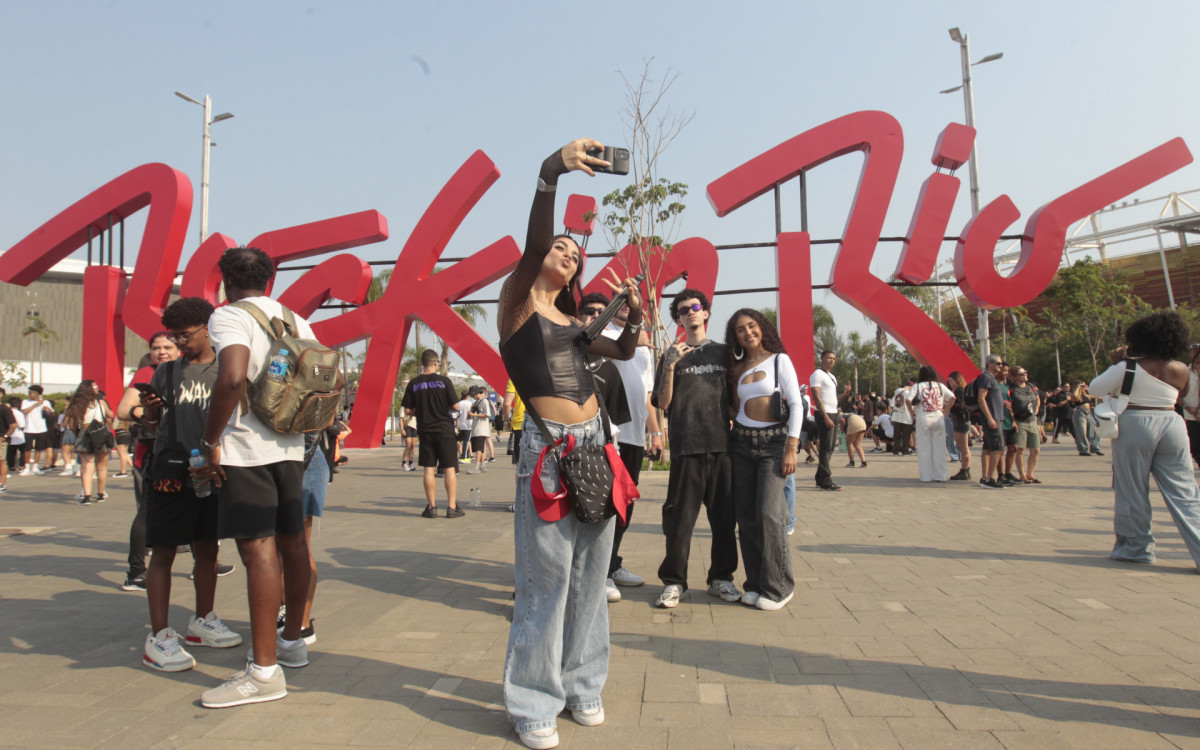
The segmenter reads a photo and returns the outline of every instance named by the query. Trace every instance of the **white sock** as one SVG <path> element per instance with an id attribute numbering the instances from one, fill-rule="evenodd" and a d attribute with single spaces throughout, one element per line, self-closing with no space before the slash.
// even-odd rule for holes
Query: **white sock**
<path id="1" fill-rule="evenodd" d="M 277 673 L 280 668 L 278 664 L 265 667 L 252 662 L 246 667 L 251 675 L 260 680 L 267 680 L 273 678 Z"/>

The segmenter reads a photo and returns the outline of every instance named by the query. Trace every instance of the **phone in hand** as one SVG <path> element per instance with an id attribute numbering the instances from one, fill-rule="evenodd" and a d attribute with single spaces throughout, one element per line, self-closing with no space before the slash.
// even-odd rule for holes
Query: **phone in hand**
<path id="1" fill-rule="evenodd" d="M 137 383 L 132 386 L 142 394 L 150 398 L 157 398 L 161 400 L 161 396 L 150 384 L 142 383 Z"/>
<path id="2" fill-rule="evenodd" d="M 630 152 L 628 148 L 608 146 L 602 149 L 596 148 L 588 149 L 587 154 L 598 158 L 610 163 L 609 167 L 590 165 L 595 172 L 611 173 L 617 175 L 627 175 L 629 171 Z"/>

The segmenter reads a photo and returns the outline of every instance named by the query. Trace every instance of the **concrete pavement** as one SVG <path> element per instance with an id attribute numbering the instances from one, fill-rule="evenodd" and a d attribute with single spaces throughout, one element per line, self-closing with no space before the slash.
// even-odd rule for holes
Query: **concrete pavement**
<path id="1" fill-rule="evenodd" d="M 667 474 L 644 472 L 640 500 L 622 551 L 628 567 L 649 580 L 610 608 L 613 647 L 604 726 L 585 729 L 560 716 L 559 730 L 563 748 L 1009 748 L 1200 748 L 1200 580 L 1158 496 L 1154 496 L 1160 562 L 1152 566 L 1118 564 L 1105 557 L 1112 542 L 1108 458 L 1082 458 L 1066 444 L 1046 446 L 1039 474 L 1047 484 L 989 492 L 972 483 L 918 483 L 916 459 L 869 454 L 867 468 L 833 470 L 843 493 L 816 492 L 810 466 L 800 466 L 796 533 L 791 539 L 798 594 L 786 609 L 772 614 L 722 602 L 704 593 L 709 534 L 702 518 L 692 548 L 691 589 L 674 611 L 653 609 L 663 544 L 659 524 Z M 78 479 L 13 476 L 0 505 L 0 747 L 296 748 L 309 746 L 479 748 L 519 746 L 502 712 L 501 677 L 511 603 L 513 470 L 503 455 L 484 475 L 459 477 L 466 518 L 424 520 L 420 474 L 399 472 L 400 451 L 349 451 L 313 540 L 320 573 L 310 667 L 286 671 L 290 695 L 282 701 L 222 710 L 200 708 L 199 694 L 242 666 L 246 649 L 192 649 L 197 669 L 168 676 L 139 665 L 147 619 L 144 594 L 120 591 L 133 501 L 129 480 L 110 480 L 110 501 L 87 508 L 71 502 Z M 248 635 L 244 576 L 240 564 L 217 588 L 218 612 L 232 628 Z M 192 595 L 185 570 L 176 570 L 171 618 L 175 629 L 185 629 Z M 481 487 L 483 507 L 467 508 L 468 488 Z M 221 560 L 235 562 L 235 550 L 227 543 Z"/>

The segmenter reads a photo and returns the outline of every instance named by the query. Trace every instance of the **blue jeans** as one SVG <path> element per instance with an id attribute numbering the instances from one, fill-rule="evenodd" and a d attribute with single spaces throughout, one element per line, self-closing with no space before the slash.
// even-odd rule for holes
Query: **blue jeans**
<path id="1" fill-rule="evenodd" d="M 1173 411 L 1138 410 L 1128 409 L 1119 417 L 1119 437 L 1113 440 L 1114 518 L 1115 543 L 1110 556 L 1119 561 L 1153 562 L 1155 541 L 1151 529 L 1152 511 L 1149 496 L 1149 477 L 1153 475 L 1158 488 L 1195 564 L 1200 568 L 1200 494 L 1192 471 L 1186 428 L 1182 418 Z"/>
<path id="2" fill-rule="evenodd" d="M 572 513 L 555 523 L 544 522 L 537 514 L 531 493 L 531 483 L 538 456 L 546 443 L 530 419 L 529 428 L 522 431 L 514 520 L 515 563 L 514 570 L 516 594 L 503 678 L 506 712 L 518 733 L 556 727 L 556 716 L 565 708 L 586 710 L 601 706 L 601 692 L 607 678 L 609 657 L 609 621 L 605 585 L 613 540 L 614 520 L 584 525 Z M 568 426 L 545 420 L 554 439 L 569 433 L 575 436 L 577 444 L 603 444 L 604 436 L 599 415 L 588 422 Z M 557 484 L 557 465 L 549 458 L 543 473 L 549 485 Z"/>
<path id="3" fill-rule="evenodd" d="M 948 455 L 950 460 L 957 462 L 961 459 L 954 436 L 953 419 L 947 414 L 944 419 L 945 431 L 945 441 Z"/>
<path id="4" fill-rule="evenodd" d="M 1097 429 L 1098 423 L 1091 409 L 1083 409 L 1076 407 L 1072 416 L 1076 446 L 1079 453 L 1087 453 L 1099 451 L 1100 447 L 1100 440 Z"/>
<path id="5" fill-rule="evenodd" d="M 788 516 L 784 496 L 785 479 L 782 473 L 782 456 L 787 437 L 783 434 L 768 437 L 739 435 L 735 433 L 730 444 L 733 474 L 733 493 L 735 514 L 738 523 L 744 570 L 746 574 L 745 590 L 755 592 L 776 602 L 781 601 L 793 592 L 794 586 L 790 550 L 787 543 L 786 529 Z"/>
<path id="6" fill-rule="evenodd" d="M 789 532 L 793 530 L 796 522 L 795 509 L 795 472 L 787 477 L 783 488 L 785 502 L 787 507 L 787 525 L 786 530 Z"/>

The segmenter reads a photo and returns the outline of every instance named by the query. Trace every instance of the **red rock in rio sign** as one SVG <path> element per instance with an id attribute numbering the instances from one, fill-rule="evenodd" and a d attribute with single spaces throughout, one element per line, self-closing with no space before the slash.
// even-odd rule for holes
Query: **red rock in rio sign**
<path id="1" fill-rule="evenodd" d="M 432 271 L 460 223 L 500 175 L 490 158 L 478 150 L 455 172 L 432 201 L 398 255 L 385 295 L 364 306 L 371 268 L 357 256 L 341 253 L 321 262 L 277 296 L 280 301 L 306 317 L 332 296 L 359 307 L 314 324 L 317 337 L 331 347 L 370 338 L 351 425 L 350 447 L 376 447 L 385 428 L 400 361 L 413 320 L 417 315 L 498 391 L 508 379 L 496 348 L 452 311 L 451 304 L 510 273 L 520 258 L 520 248 L 508 235 L 434 275 Z M 157 331 L 177 273 L 192 202 L 192 187 L 184 174 L 164 164 L 147 164 L 125 173 L 68 207 L 0 256 L 0 281 L 28 286 L 107 227 L 147 207 L 149 212 L 131 279 L 122 268 L 94 265 L 84 273 L 82 370 L 110 395 L 123 391 L 124 333 L 126 326 L 145 339 Z M 832 291 L 882 326 L 922 363 L 971 376 L 979 370 L 944 330 L 895 289 L 869 272 L 904 150 L 900 124 L 886 112 L 866 111 L 844 116 L 799 134 L 726 173 L 707 187 L 708 200 L 721 217 L 808 169 L 856 151 L 865 155 L 861 178 L 833 268 Z M 1022 234 L 1020 262 L 1007 278 L 996 272 L 992 258 L 999 237 L 1020 215 L 1007 195 L 996 198 L 965 226 L 954 252 L 956 278 L 965 295 L 980 307 L 993 309 L 1024 304 L 1038 296 L 1055 277 L 1069 225 L 1192 162 L 1183 140 L 1176 137 L 1033 211 Z M 777 239 L 778 300 L 781 334 L 802 370 L 811 370 L 813 358 L 810 240 L 806 232 L 782 232 Z M 250 242 L 280 262 L 336 252 L 388 239 L 386 218 L 369 210 L 261 234 Z M 930 279 L 959 187 L 959 179 L 937 171 L 922 186 L 895 275 L 912 284 Z M 655 298 L 686 270 L 690 285 L 712 295 L 719 263 L 714 245 L 702 237 L 677 241 L 670 254 L 650 253 Z M 220 278 L 215 262 L 236 241 L 218 232 L 193 253 L 182 276 L 181 293 L 216 301 Z M 939 136 L 932 160 L 935 167 L 954 170 L 967 160 L 975 132 L 953 123 Z M 570 196 L 565 223 L 573 232 L 590 233 L 595 200 L 585 196 Z M 638 248 L 628 245 L 607 264 L 623 276 L 637 265 Z M 601 288 L 595 277 L 586 290 Z"/>

